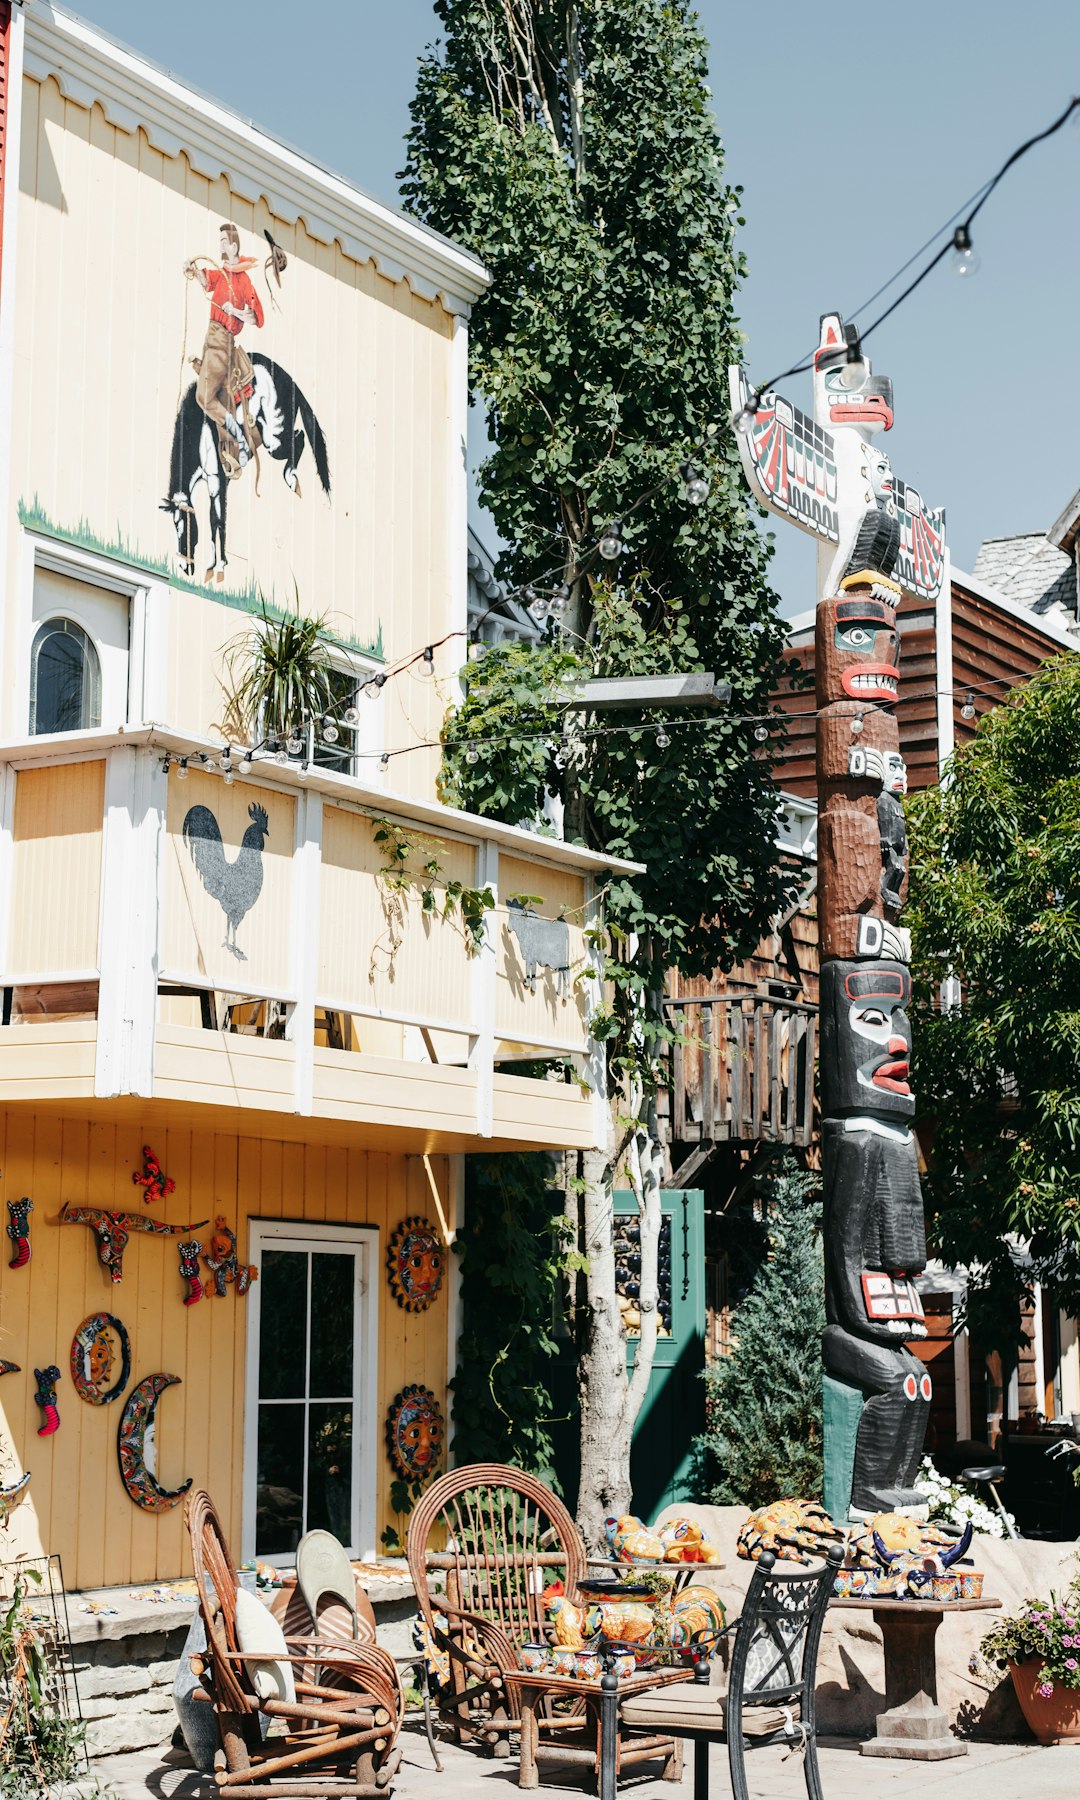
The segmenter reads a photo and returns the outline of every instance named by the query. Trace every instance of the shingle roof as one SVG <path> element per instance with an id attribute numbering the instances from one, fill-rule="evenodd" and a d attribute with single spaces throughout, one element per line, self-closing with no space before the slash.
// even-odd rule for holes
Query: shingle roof
<path id="1" fill-rule="evenodd" d="M 1075 627 L 1078 617 L 1077 572 L 1074 561 L 1039 532 L 987 539 L 978 550 L 972 574 L 1006 597 L 1029 607 L 1035 615 L 1049 616 L 1067 627 Z"/>

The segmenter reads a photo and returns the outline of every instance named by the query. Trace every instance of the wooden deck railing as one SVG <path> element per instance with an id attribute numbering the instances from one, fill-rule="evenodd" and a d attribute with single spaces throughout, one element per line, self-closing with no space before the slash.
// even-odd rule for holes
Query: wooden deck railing
<path id="1" fill-rule="evenodd" d="M 817 1023 L 817 1006 L 755 992 L 665 1000 L 666 1019 L 679 1035 L 669 1048 L 670 1085 L 660 1107 L 662 1128 L 670 1143 L 768 1140 L 805 1148 L 813 1133 L 814 1064 Z"/>

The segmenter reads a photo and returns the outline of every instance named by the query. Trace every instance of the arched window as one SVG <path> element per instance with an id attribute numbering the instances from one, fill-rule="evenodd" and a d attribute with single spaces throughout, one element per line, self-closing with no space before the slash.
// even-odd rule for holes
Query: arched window
<path id="1" fill-rule="evenodd" d="M 39 735 L 96 727 L 101 724 L 101 674 L 99 657 L 92 641 L 82 626 L 69 618 L 57 617 L 42 622 L 34 636 L 31 656 L 30 705 L 30 734 Z"/>

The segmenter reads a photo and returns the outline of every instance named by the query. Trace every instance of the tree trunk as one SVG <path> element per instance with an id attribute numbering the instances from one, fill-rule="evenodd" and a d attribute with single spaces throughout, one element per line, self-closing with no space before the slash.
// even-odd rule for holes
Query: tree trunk
<path id="1" fill-rule="evenodd" d="M 632 1134 L 626 1156 L 628 1178 L 638 1200 L 641 1258 L 639 1308 L 642 1323 L 635 1344 L 633 1376 L 627 1372 L 627 1343 L 616 1291 L 614 1239 L 615 1118 L 609 1111 L 609 1143 L 602 1149 L 583 1153 L 579 1159 L 579 1246 L 589 1261 L 585 1277 L 585 1304 L 579 1317 L 580 1479 L 576 1519 L 590 1549 L 604 1546 L 604 1519 L 632 1510 L 630 1459 L 633 1430 L 647 1391 L 657 1340 L 658 1255 L 661 1213 L 662 1153 L 655 1127 L 655 1102 L 650 1098 L 641 1104 L 641 1121 Z"/>

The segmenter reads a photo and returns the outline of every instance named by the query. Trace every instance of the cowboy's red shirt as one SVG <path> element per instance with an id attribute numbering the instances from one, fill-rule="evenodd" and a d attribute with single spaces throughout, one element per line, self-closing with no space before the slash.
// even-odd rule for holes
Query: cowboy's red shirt
<path id="1" fill-rule="evenodd" d="M 256 326 L 262 328 L 264 321 L 263 309 L 257 293 L 246 271 L 206 269 L 204 273 L 206 290 L 211 300 L 211 319 L 223 325 L 232 335 L 239 336 L 245 322 L 222 310 L 225 302 L 241 309 L 247 307 L 253 312 Z"/>

